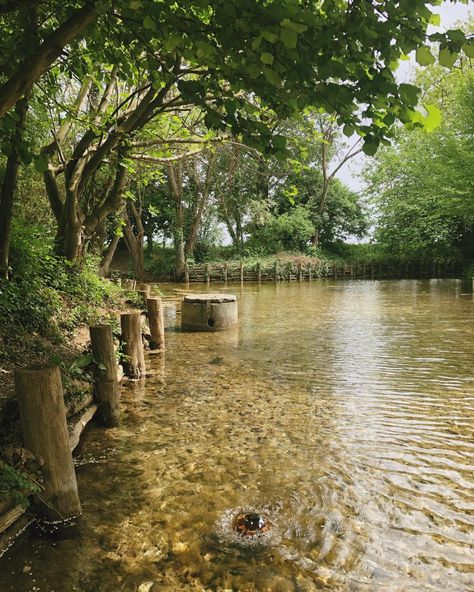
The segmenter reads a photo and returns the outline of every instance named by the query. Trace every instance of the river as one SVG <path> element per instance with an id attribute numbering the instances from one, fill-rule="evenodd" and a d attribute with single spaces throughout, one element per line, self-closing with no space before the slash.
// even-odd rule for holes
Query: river
<path id="1" fill-rule="evenodd" d="M 0 588 L 1 592 L 237 591 L 241 592 L 386 591 L 474 591 L 473 516 L 474 341 L 472 296 L 462 295 L 458 280 L 410 281 L 328 281 L 230 286 L 224 289 L 239 296 L 240 327 L 221 333 L 184 333 L 179 330 L 179 313 L 170 302 L 167 311 L 166 353 L 147 357 L 150 377 L 123 388 L 121 427 L 106 430 L 91 424 L 76 456 L 77 474 L 85 517 L 80 538 L 53 542 L 30 532 L 0 559 Z M 239 511 L 258 511 L 271 526 L 263 536 L 246 539 L 232 531 L 232 520 Z"/>

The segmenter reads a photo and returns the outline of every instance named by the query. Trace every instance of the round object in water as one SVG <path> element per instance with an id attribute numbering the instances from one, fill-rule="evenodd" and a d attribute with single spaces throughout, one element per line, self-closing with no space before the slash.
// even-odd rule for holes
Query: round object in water
<path id="1" fill-rule="evenodd" d="M 268 531 L 271 525 L 264 515 L 253 512 L 243 512 L 245 513 L 240 513 L 233 519 L 233 530 L 243 536 L 254 536 Z"/>

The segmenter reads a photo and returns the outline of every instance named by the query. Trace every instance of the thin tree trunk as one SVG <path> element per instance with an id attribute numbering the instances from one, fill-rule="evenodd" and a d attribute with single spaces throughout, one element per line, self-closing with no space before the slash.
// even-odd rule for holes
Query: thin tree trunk
<path id="1" fill-rule="evenodd" d="M 25 95 L 16 105 L 15 111 L 18 117 L 15 128 L 12 134 L 12 152 L 7 161 L 0 197 L 0 276 L 4 278 L 8 278 L 10 241 L 11 235 L 11 227 L 14 199 L 17 186 L 18 174 L 20 163 L 19 147 L 23 139 L 26 119 L 31 93 L 30 88 Z"/>
<path id="2" fill-rule="evenodd" d="M 116 249 L 121 237 L 115 233 L 102 259 L 99 271 L 99 275 L 103 277 L 108 277 L 110 270 L 110 266 L 112 262 Z"/>

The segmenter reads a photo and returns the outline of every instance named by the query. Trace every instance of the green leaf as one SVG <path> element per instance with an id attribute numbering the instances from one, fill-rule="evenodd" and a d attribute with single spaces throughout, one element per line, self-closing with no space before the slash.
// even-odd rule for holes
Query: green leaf
<path id="1" fill-rule="evenodd" d="M 143 25 L 145 29 L 151 30 L 155 29 L 155 23 L 153 19 L 150 15 L 147 14 L 144 19 L 143 21 Z"/>
<path id="2" fill-rule="evenodd" d="M 261 62 L 267 65 L 272 65 L 274 61 L 274 56 L 271 54 L 267 52 L 263 52 L 260 56 L 260 58 Z"/>
<path id="3" fill-rule="evenodd" d="M 403 101 L 412 105 L 416 104 L 418 100 L 418 95 L 421 89 L 418 87 L 410 84 L 402 83 L 399 87 L 400 95 Z"/>
<path id="4" fill-rule="evenodd" d="M 281 27 L 287 28 L 293 30 L 294 32 L 299 34 L 304 32 L 308 30 L 308 26 L 304 24 L 300 23 L 297 23 L 287 18 L 285 18 L 280 23 Z"/>
<path id="5" fill-rule="evenodd" d="M 353 126 L 346 124 L 343 128 L 343 132 L 346 137 L 348 137 L 352 136 L 355 131 L 355 129 Z"/>
<path id="6" fill-rule="evenodd" d="M 262 40 L 262 36 L 259 35 L 259 36 L 254 39 L 251 44 L 252 49 L 255 51 L 260 47 Z"/>
<path id="7" fill-rule="evenodd" d="M 467 57 L 472 58 L 474 58 L 474 41 L 470 40 L 472 41 L 470 41 L 463 45 L 463 50 Z"/>
<path id="8" fill-rule="evenodd" d="M 261 34 L 263 38 L 267 41 L 272 44 L 276 43 L 278 41 L 278 37 L 275 33 L 268 31 L 263 31 Z"/>
<path id="9" fill-rule="evenodd" d="M 427 117 L 424 120 L 424 126 L 427 132 L 433 132 L 437 128 L 438 128 L 442 121 L 442 113 L 440 109 L 435 105 L 426 105 L 426 109 L 428 113 Z"/>
<path id="10" fill-rule="evenodd" d="M 447 68 L 452 68 L 458 57 L 458 53 L 452 52 L 446 47 L 440 50 L 439 55 L 439 64 Z"/>
<path id="11" fill-rule="evenodd" d="M 296 32 L 294 30 L 287 28 L 282 28 L 281 35 L 281 39 L 283 43 L 287 48 L 292 49 L 296 48 L 298 36 Z"/>
<path id="12" fill-rule="evenodd" d="M 272 143 L 275 149 L 282 150 L 286 148 L 287 140 L 288 139 L 284 136 L 280 135 L 275 135 L 272 139 Z"/>
<path id="13" fill-rule="evenodd" d="M 47 171 L 48 167 L 48 160 L 46 157 L 42 156 L 37 156 L 34 160 L 34 166 L 36 170 L 40 173 L 43 173 Z"/>
<path id="14" fill-rule="evenodd" d="M 277 86 L 281 83 L 281 79 L 277 72 L 269 68 L 263 68 L 263 72 L 264 76 L 268 82 L 274 86 Z"/>
<path id="15" fill-rule="evenodd" d="M 369 156 L 373 156 L 376 154 L 379 144 L 379 139 L 372 136 L 367 136 L 364 141 L 363 150 L 364 153 Z"/>
<path id="16" fill-rule="evenodd" d="M 435 58 L 428 47 L 423 46 L 416 49 L 416 59 L 417 63 L 421 66 L 427 66 L 435 63 Z"/>

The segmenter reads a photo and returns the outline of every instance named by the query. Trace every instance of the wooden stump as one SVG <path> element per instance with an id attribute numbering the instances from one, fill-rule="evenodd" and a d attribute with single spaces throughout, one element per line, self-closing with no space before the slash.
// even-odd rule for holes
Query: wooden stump
<path id="1" fill-rule="evenodd" d="M 95 390 L 98 407 L 98 416 L 100 420 L 105 426 L 110 427 L 117 426 L 119 422 L 119 393 L 117 373 L 117 363 L 115 355 L 112 327 L 109 325 L 97 325 L 90 328 L 90 333 L 94 366 Z"/>
<path id="2" fill-rule="evenodd" d="M 19 369 L 15 371 L 15 384 L 25 445 L 42 464 L 42 470 L 44 478 L 44 490 L 41 494 L 41 500 L 37 506 L 38 511 L 46 520 L 63 522 L 71 520 L 81 515 L 81 509 L 67 426 L 62 382 L 59 367 L 54 365 Z"/>
<path id="3" fill-rule="evenodd" d="M 150 349 L 155 350 L 163 350 L 165 346 L 164 324 L 163 311 L 163 303 L 161 298 L 157 297 L 153 298 L 148 298 L 147 301 L 148 318 L 151 336 L 150 345 Z"/>
<path id="4" fill-rule="evenodd" d="M 127 313 L 121 314 L 121 339 L 123 346 L 123 351 L 125 358 L 123 361 L 125 375 L 133 379 L 137 379 L 144 375 L 146 370 L 145 363 L 142 337 L 141 326 L 141 316 L 139 312 Z"/>

